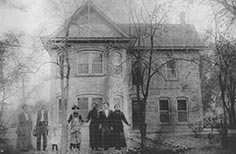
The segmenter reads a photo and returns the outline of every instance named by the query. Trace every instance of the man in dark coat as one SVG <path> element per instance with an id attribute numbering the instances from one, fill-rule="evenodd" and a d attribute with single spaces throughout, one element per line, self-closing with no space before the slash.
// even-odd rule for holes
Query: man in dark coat
<path id="1" fill-rule="evenodd" d="M 112 122 L 112 110 L 109 109 L 109 104 L 108 102 L 104 102 L 103 105 L 104 108 L 101 112 L 100 110 L 99 116 L 99 120 L 100 124 L 99 127 L 101 130 L 101 146 L 105 149 L 103 150 L 108 150 L 108 148 L 112 146 L 112 129 L 113 131 Z"/>
<path id="2" fill-rule="evenodd" d="M 90 137 L 90 145 L 92 149 L 93 150 L 97 150 L 97 149 L 99 146 L 100 139 L 99 126 L 99 120 L 98 122 L 99 115 L 98 115 L 99 113 L 97 109 L 97 105 L 98 104 L 94 103 L 92 105 L 92 109 L 93 110 L 89 111 L 86 122 L 89 122 L 90 121 L 89 129 Z"/>
<path id="3" fill-rule="evenodd" d="M 41 102 L 41 107 L 39 111 L 37 113 L 36 130 L 37 134 L 36 132 L 37 142 L 37 150 L 40 151 L 41 149 L 41 137 L 43 137 L 43 149 L 45 152 L 47 147 L 47 143 L 48 127 L 48 122 L 49 124 L 48 116 L 49 118 L 48 113 L 48 109 L 47 111 L 44 103 L 45 102 Z"/>

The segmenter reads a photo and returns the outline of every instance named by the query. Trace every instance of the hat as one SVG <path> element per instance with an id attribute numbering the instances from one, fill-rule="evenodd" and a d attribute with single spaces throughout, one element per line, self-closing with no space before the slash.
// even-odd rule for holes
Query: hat
<path id="1" fill-rule="evenodd" d="M 80 109 L 78 106 L 79 105 L 73 105 L 72 108 L 73 111 L 75 108 Z"/>

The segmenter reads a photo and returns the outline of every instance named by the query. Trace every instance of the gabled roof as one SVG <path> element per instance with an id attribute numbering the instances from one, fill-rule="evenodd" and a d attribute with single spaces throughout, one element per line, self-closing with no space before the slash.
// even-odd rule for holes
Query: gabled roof
<path id="1" fill-rule="evenodd" d="M 83 6 L 79 7 L 71 17 L 66 20 L 65 24 L 64 24 L 57 29 L 54 33 L 49 36 L 52 37 L 65 37 L 65 33 L 66 29 L 70 28 L 71 24 L 72 24 L 76 17 L 80 16 L 80 13 L 85 10 L 90 10 L 95 11 L 96 15 L 99 15 L 101 17 L 117 31 L 120 35 L 120 36 L 124 37 L 128 37 L 128 35 L 115 24 L 105 13 L 96 6 L 93 2 L 89 1 L 87 1 Z"/>
<path id="2" fill-rule="evenodd" d="M 204 44 L 201 40 L 194 26 L 189 24 L 157 24 L 153 25 L 145 23 L 137 24 L 132 24 L 127 23 L 121 24 L 116 24 L 100 9 L 91 1 L 87 1 L 84 5 L 77 9 L 73 15 L 69 18 L 66 21 L 55 33 L 49 37 L 59 40 L 65 37 L 65 29 L 70 28 L 76 22 L 81 21 L 76 18 L 80 17 L 85 11 L 90 16 L 90 10 L 98 17 L 102 19 L 105 25 L 109 25 L 112 31 L 115 31 L 115 35 L 109 35 L 102 36 L 96 37 L 98 36 L 90 36 L 92 35 L 86 36 L 87 32 L 83 33 L 86 35 L 80 35 L 78 36 L 73 33 L 68 35 L 69 39 L 75 42 L 77 40 L 80 42 L 84 40 L 90 43 L 90 39 L 95 41 L 98 40 L 102 41 L 103 40 L 115 40 L 125 39 L 126 42 L 128 38 L 140 38 L 140 45 L 137 40 L 135 44 L 137 46 L 146 47 L 150 46 L 150 37 L 148 37 L 151 28 L 156 28 L 156 32 L 154 36 L 154 47 L 157 48 L 177 49 L 180 48 L 193 48 L 197 49 L 201 48 L 205 48 Z M 99 29 L 99 26 L 95 26 L 92 32 L 102 31 L 104 29 Z M 83 23 L 77 26 L 83 27 Z"/>

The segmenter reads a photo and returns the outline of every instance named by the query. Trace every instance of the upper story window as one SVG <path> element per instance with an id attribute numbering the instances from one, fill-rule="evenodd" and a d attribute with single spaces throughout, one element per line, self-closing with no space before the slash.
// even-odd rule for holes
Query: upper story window
<path id="1" fill-rule="evenodd" d="M 188 114 L 187 99 L 185 98 L 177 98 L 177 104 L 178 118 L 178 122 L 182 123 L 186 123 L 188 120 Z"/>
<path id="2" fill-rule="evenodd" d="M 160 112 L 159 118 L 161 123 L 170 123 L 170 100 L 167 98 L 163 98 L 159 100 L 159 114 Z"/>
<path id="3" fill-rule="evenodd" d="M 113 52 L 111 60 L 112 60 L 113 68 L 112 69 L 112 73 L 115 75 L 121 75 L 122 71 L 122 67 L 121 64 L 122 58 L 120 53 L 115 51 L 116 52 Z"/>
<path id="4" fill-rule="evenodd" d="M 77 63 L 78 67 L 77 72 L 79 74 L 102 74 L 103 72 L 103 62 L 104 60 L 103 53 L 98 51 L 85 51 L 83 52 L 79 52 L 77 55 Z"/>
<path id="5" fill-rule="evenodd" d="M 166 79 L 169 80 L 177 80 L 178 77 L 177 74 L 178 76 L 177 72 L 178 74 L 177 69 L 177 61 L 175 60 L 171 60 L 167 62 L 166 67 Z"/>

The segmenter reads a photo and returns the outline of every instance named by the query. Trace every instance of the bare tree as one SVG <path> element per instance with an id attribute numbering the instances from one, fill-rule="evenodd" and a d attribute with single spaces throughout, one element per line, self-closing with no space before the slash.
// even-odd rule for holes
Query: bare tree
<path id="1" fill-rule="evenodd" d="M 135 36 L 137 40 L 136 43 L 132 43 L 127 49 L 132 58 L 132 70 L 133 82 L 135 89 L 136 98 L 139 104 L 139 112 L 138 114 L 141 138 L 141 146 L 144 150 L 146 147 L 146 133 L 147 129 L 146 118 L 147 111 L 146 109 L 147 103 L 149 96 L 151 84 L 152 84 L 155 76 L 159 76 L 165 80 L 165 75 L 163 69 L 168 63 L 170 67 L 175 67 L 175 61 L 187 61 L 194 64 L 199 65 L 199 58 L 193 57 L 194 58 L 175 57 L 173 53 L 174 49 L 174 45 L 170 50 L 165 57 L 158 57 L 158 49 L 157 47 L 162 35 L 166 35 L 166 31 L 168 31 L 168 27 L 164 24 L 163 24 L 166 20 L 171 7 L 173 1 L 168 1 L 161 4 L 154 4 L 153 10 L 149 10 L 144 2 L 141 8 L 141 16 L 133 9 L 130 14 L 131 16 L 131 20 L 132 30 L 131 35 Z M 183 17 L 182 19 L 183 24 L 185 24 Z M 183 12 L 181 16 L 184 16 Z"/>

